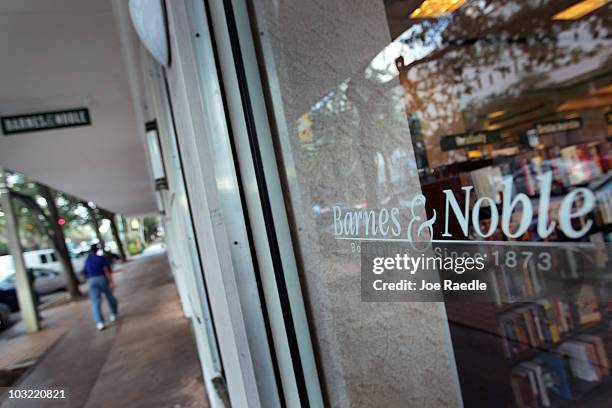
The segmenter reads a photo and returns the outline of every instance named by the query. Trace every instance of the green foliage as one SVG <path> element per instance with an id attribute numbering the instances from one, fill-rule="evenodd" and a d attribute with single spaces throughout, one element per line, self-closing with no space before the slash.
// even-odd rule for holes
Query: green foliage
<path id="1" fill-rule="evenodd" d="M 134 242 L 128 242 L 127 246 L 127 250 L 130 256 L 134 256 L 139 254 L 143 252 L 143 247 Z"/>
<path id="2" fill-rule="evenodd" d="M 149 242 L 158 237 L 159 233 L 160 223 L 160 218 L 157 216 L 147 216 L 142 218 L 142 223 L 143 221 L 145 239 Z"/>
<path id="3" fill-rule="evenodd" d="M 133 256 L 142 253 L 145 247 L 145 243 L 141 241 L 139 233 L 135 231 L 133 231 L 126 234 L 127 248 L 129 255 Z"/>
<path id="4" fill-rule="evenodd" d="M 49 237 L 49 222 L 56 222 L 60 220 L 51 220 L 50 217 L 48 204 L 42 194 L 40 185 L 32 179 L 16 172 L 8 172 L 7 177 L 9 185 L 12 192 L 23 197 L 34 199 L 35 204 L 33 209 L 20 198 L 14 198 L 13 202 L 18 223 L 20 240 L 25 250 L 52 247 Z M 89 208 L 80 200 L 68 194 L 50 189 L 51 194 L 55 201 L 59 216 L 65 223 L 63 227 L 65 236 L 75 241 L 91 240 L 91 227 L 88 212 Z M 4 218 L 0 211 L 0 256 L 8 253 L 5 236 L 4 225 Z M 98 208 L 93 211 L 100 211 Z"/>
<path id="5" fill-rule="evenodd" d="M 60 217 L 65 220 L 64 231 L 68 237 L 71 233 L 78 233 L 83 230 L 83 227 L 89 225 L 88 208 L 79 200 L 67 194 L 59 192 L 55 192 L 56 204 L 58 211 Z"/>

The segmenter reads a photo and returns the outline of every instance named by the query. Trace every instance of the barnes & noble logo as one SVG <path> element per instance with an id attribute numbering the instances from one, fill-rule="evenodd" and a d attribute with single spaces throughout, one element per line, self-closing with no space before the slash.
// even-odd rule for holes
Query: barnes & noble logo
<path id="1" fill-rule="evenodd" d="M 465 238 L 469 236 L 470 225 L 476 235 L 481 238 L 491 237 L 500 227 L 503 234 L 509 238 L 517 238 L 526 233 L 532 223 L 534 215 L 534 206 L 527 194 L 519 193 L 513 197 L 513 176 L 505 176 L 503 180 L 503 188 L 501 212 L 493 198 L 485 196 L 478 198 L 470 211 L 471 194 L 474 190 L 473 186 L 462 186 L 464 203 L 463 209 L 451 189 L 443 190 L 445 197 L 444 232 L 442 236 L 446 238 L 454 238 L 449 229 L 450 217 L 455 217 Z M 347 210 L 337 206 L 333 206 L 334 236 L 339 239 L 353 238 L 358 239 L 377 238 L 383 240 L 406 239 L 410 241 L 430 241 L 433 236 L 433 226 L 438 217 L 434 209 L 432 218 L 426 219 L 419 215 L 418 208 L 426 204 L 426 197 L 421 194 L 415 196 L 407 210 L 410 212 L 408 225 L 403 226 L 400 221 L 400 209 L 396 208 L 375 210 Z M 558 216 L 558 227 L 568 238 L 575 239 L 582 237 L 590 230 L 593 220 L 588 220 L 576 228 L 572 221 L 588 214 L 595 206 L 595 195 L 587 188 L 582 187 L 573 189 L 562 198 Z M 545 239 L 550 236 L 557 226 L 557 221 L 549 219 L 552 178 L 552 171 L 536 176 L 540 186 L 540 192 L 537 200 L 537 233 L 540 238 Z M 490 223 L 485 230 L 479 222 L 481 207 L 490 207 Z M 518 224 L 512 231 L 512 225 L 518 215 Z"/>

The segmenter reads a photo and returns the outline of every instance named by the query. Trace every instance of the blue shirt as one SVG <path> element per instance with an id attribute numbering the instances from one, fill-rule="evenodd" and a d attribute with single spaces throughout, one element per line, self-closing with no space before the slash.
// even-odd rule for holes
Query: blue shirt
<path id="1" fill-rule="evenodd" d="M 90 278 L 100 276 L 105 276 L 104 269 L 105 267 L 109 268 L 108 262 L 105 258 L 94 253 L 90 253 L 85 262 L 84 268 L 84 272 L 87 278 Z"/>

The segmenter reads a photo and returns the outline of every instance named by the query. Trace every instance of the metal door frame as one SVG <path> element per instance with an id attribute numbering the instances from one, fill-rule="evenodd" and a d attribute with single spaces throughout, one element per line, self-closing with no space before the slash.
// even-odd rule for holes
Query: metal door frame
<path id="1" fill-rule="evenodd" d="M 243 183 L 246 204 L 264 291 L 265 304 L 269 315 L 285 401 L 288 406 L 302 406 L 323 407 L 323 400 L 297 267 L 270 126 L 247 5 L 244 0 L 204 0 L 214 33 L 215 47 L 219 63 L 237 159 Z"/>

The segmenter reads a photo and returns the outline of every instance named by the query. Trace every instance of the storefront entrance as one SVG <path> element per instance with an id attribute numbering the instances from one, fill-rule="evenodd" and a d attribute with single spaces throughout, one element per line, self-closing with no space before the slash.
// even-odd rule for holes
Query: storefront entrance
<path id="1" fill-rule="evenodd" d="M 612 334 L 610 323 L 611 201 L 610 121 L 612 87 L 609 1 L 363 0 L 320 2 L 307 0 L 278 2 L 260 1 L 193 2 L 168 7 L 174 63 L 166 69 L 170 94 L 177 106 L 177 132 L 198 242 L 207 285 L 215 288 L 210 305 L 216 326 L 231 399 L 265 405 L 359 407 L 515 406 L 519 407 L 608 406 L 612 400 L 610 369 Z M 219 315 L 230 322 L 219 327 Z"/>

